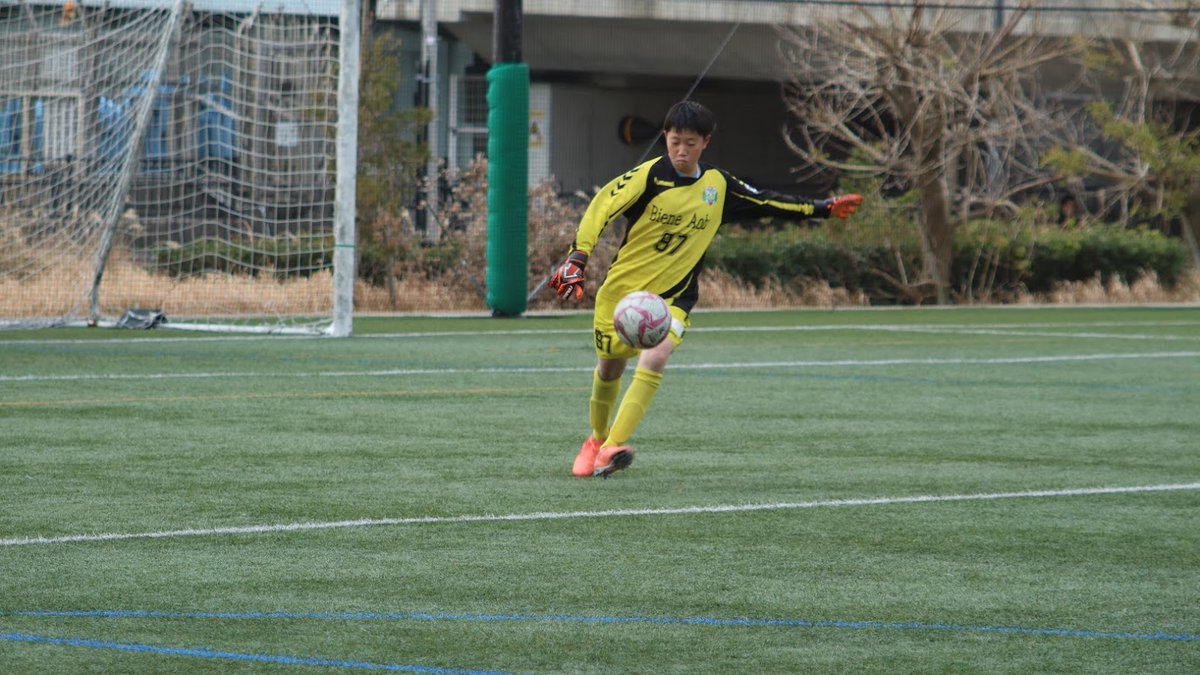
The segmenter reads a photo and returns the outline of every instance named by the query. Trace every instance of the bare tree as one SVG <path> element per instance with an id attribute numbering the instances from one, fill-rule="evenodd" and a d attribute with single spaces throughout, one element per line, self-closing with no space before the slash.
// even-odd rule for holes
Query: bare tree
<path id="1" fill-rule="evenodd" d="M 1047 156 L 1046 163 L 1065 177 L 1087 176 L 1106 186 L 1104 209 L 1128 223 L 1132 220 L 1156 220 L 1167 222 L 1177 218 L 1196 267 L 1200 267 L 1200 43 L 1200 3 L 1186 2 L 1168 9 L 1146 3 L 1142 8 L 1163 11 L 1141 14 L 1141 38 L 1124 37 L 1093 41 L 1082 56 L 1096 97 L 1065 144 Z"/>
<path id="2" fill-rule="evenodd" d="M 1027 31 L 1028 3 L 1017 8 L 993 31 L 962 25 L 970 14 L 917 0 L 905 9 L 864 2 L 850 18 L 820 20 L 810 28 L 781 28 L 784 57 L 793 76 L 786 86 L 785 99 L 795 122 L 785 134 L 791 149 L 815 170 L 879 176 L 889 188 L 916 192 L 921 230 L 923 286 L 931 286 L 940 305 L 948 302 L 954 232 L 971 215 L 1014 212 L 1016 197 L 1054 179 L 1039 163 L 1040 149 L 1049 145 L 1057 119 L 1039 99 L 1039 76 L 1047 64 L 1063 63 L 1077 48 L 1071 40 L 1047 40 Z"/>

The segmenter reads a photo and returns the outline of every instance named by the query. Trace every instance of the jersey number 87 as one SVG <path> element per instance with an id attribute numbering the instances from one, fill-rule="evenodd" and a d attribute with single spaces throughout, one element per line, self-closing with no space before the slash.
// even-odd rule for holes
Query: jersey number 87
<path id="1" fill-rule="evenodd" d="M 665 232 L 657 243 L 655 244 L 654 249 L 659 252 L 669 255 L 674 255 L 682 246 L 688 238 L 688 234 L 681 234 Z"/>

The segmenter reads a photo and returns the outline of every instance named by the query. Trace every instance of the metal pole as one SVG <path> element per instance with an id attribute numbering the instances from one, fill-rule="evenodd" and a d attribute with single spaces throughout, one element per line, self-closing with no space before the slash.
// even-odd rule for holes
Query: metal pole
<path id="1" fill-rule="evenodd" d="M 493 33 L 493 41 L 494 63 L 521 63 L 523 58 L 522 49 L 523 11 L 521 0 L 496 0 Z"/>
<path id="2" fill-rule="evenodd" d="M 429 155 L 426 168 L 425 213 L 425 235 L 427 243 L 438 243 L 441 235 L 437 216 L 439 197 L 439 131 L 438 118 L 439 96 L 438 83 L 439 77 L 438 54 L 439 49 L 438 38 L 436 0 L 422 0 L 421 11 L 422 44 L 421 55 L 426 96 L 425 103 L 431 113 L 426 131 Z"/>
<path id="3" fill-rule="evenodd" d="M 100 317 L 100 286 L 115 240 L 115 234 L 125 202 L 131 187 L 134 174 L 138 171 L 146 133 L 153 109 L 158 100 L 160 86 L 168 67 L 171 48 L 179 40 L 186 2 L 182 0 L 176 0 L 171 11 L 169 27 L 163 37 L 165 41 L 159 49 L 151 79 L 143 84 L 147 89 L 147 101 L 143 110 L 138 110 L 129 139 L 127 166 L 119 178 L 118 185 L 110 197 L 107 226 L 102 233 L 89 296 L 90 300 L 89 325 L 95 325 Z"/>
<path id="4" fill-rule="evenodd" d="M 1004 0 L 996 0 L 995 7 L 994 30 L 998 32 L 1004 26 L 1004 12 L 1005 8 L 1004 4 Z"/>
<path id="5" fill-rule="evenodd" d="M 335 239 L 333 291 L 334 295 L 333 322 L 326 333 L 338 337 L 348 337 L 352 330 L 354 284 L 356 276 L 356 242 L 355 209 L 357 162 L 357 117 L 359 94 L 361 12 L 360 0 L 342 0 L 339 28 L 339 70 L 336 139 L 336 176 L 334 214 L 334 235 Z"/>

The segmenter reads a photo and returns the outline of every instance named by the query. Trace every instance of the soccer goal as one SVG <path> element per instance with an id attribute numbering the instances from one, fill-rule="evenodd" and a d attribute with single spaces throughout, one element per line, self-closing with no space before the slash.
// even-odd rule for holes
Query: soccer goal
<path id="1" fill-rule="evenodd" d="M 354 280 L 353 165 L 357 99 L 358 19 L 355 1 L 219 2 L 247 9 L 234 13 L 212 11 L 218 2 L 171 0 L 97 0 L 45 2 L 24 0 L 0 7 L 0 328 L 77 324 L 116 325 L 134 309 L 164 318 L 160 326 L 248 331 L 349 334 Z"/>

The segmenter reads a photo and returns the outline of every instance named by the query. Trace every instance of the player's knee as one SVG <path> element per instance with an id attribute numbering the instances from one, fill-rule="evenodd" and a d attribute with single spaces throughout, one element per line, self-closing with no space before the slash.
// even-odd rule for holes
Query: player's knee
<path id="1" fill-rule="evenodd" d="M 664 371 L 668 361 L 674 350 L 674 345 L 671 340 L 665 340 L 657 346 L 651 349 L 642 351 L 638 361 L 638 367 L 644 369 L 660 373 Z"/>
<path id="2" fill-rule="evenodd" d="M 622 359 L 598 359 L 596 373 L 600 380 L 609 381 L 618 379 L 622 376 L 626 367 L 626 361 Z"/>

